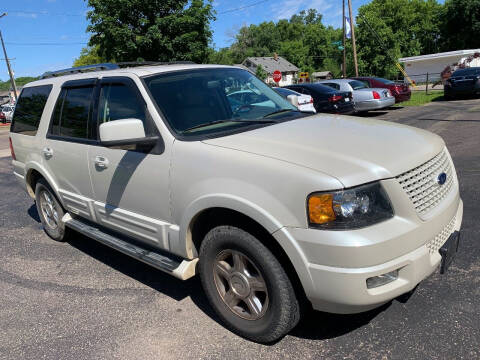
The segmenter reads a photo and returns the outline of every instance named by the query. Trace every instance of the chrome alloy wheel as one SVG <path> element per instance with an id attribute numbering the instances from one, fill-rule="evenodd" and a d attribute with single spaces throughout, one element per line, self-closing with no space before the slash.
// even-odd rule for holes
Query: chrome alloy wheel
<path id="1" fill-rule="evenodd" d="M 253 262 L 245 255 L 238 251 L 228 249 L 221 252 L 216 257 L 213 268 L 214 277 L 216 288 L 223 301 L 232 312 L 244 319 L 249 320 L 258 320 L 266 313 L 269 302 L 268 292 L 264 278 Z"/>
<path id="2" fill-rule="evenodd" d="M 59 219 L 57 210 L 54 202 L 50 193 L 46 191 L 42 191 L 40 195 L 40 206 L 42 213 L 43 217 L 48 225 L 51 229 L 56 229 L 58 226 Z"/>

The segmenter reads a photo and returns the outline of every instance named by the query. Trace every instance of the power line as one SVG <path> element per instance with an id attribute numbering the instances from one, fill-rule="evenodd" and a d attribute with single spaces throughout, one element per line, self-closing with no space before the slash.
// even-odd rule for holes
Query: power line
<path id="1" fill-rule="evenodd" d="M 5 11 L 8 13 L 20 15 L 46 15 L 65 16 L 81 16 L 83 17 L 87 15 L 84 13 L 80 14 L 70 13 L 52 13 L 48 11 L 27 11 L 15 10 L 11 10 L 9 11 Z"/>
<path id="2" fill-rule="evenodd" d="M 5 42 L 6 44 L 16 46 L 56 46 L 75 45 L 85 45 L 89 44 L 85 42 L 56 42 L 58 43 L 52 42 L 36 42 L 32 43 L 12 42 Z"/>
<path id="3" fill-rule="evenodd" d="M 258 5 L 272 0 L 262 0 L 251 4 L 235 8 L 230 9 L 216 13 L 219 15 L 233 12 L 241 10 Z"/>

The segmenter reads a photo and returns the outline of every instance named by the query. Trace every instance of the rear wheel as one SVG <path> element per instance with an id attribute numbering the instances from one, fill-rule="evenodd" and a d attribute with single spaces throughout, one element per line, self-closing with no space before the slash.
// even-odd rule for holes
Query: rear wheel
<path id="1" fill-rule="evenodd" d="M 218 315 L 230 330 L 246 338 L 263 343 L 273 342 L 288 333 L 298 322 L 300 318 L 300 308 L 293 287 L 286 273 L 274 255 L 256 238 L 244 230 L 230 226 L 220 226 L 211 230 L 206 236 L 200 248 L 199 271 L 203 286 L 210 303 Z"/>
<path id="2" fill-rule="evenodd" d="M 39 179 L 36 185 L 35 191 L 36 207 L 45 232 L 55 241 L 65 241 L 68 234 L 62 219 L 65 214 L 65 212 L 47 182 L 42 179 Z"/>

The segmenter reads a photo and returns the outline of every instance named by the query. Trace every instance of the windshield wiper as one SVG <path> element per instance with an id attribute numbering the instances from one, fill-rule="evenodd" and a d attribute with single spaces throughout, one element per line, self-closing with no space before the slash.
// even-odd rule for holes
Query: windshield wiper
<path id="1" fill-rule="evenodd" d="M 230 122 L 237 123 L 249 123 L 253 124 L 268 123 L 277 123 L 277 121 L 273 120 L 258 120 L 238 119 L 229 119 L 227 120 L 218 120 L 197 125 L 186 129 L 181 131 L 183 133 L 189 132 L 193 130 L 218 124 Z"/>

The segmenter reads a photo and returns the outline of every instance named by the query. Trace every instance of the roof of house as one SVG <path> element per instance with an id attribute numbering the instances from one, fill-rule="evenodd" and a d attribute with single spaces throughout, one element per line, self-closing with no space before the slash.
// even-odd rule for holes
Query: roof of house
<path id="1" fill-rule="evenodd" d="M 450 57 L 459 57 L 468 56 L 476 53 L 480 53 L 480 49 L 472 49 L 468 50 L 460 50 L 440 53 L 417 56 L 401 58 L 400 57 L 399 62 L 410 62 L 421 61 L 439 58 Z"/>
<path id="2" fill-rule="evenodd" d="M 299 68 L 292 64 L 282 57 L 278 56 L 276 61 L 274 57 L 249 57 L 244 60 L 242 64 L 245 66 L 249 67 L 246 62 L 249 61 L 255 66 L 261 65 L 267 73 L 272 74 L 276 69 L 283 73 L 286 72 L 298 72 Z"/>
<path id="3" fill-rule="evenodd" d="M 312 77 L 324 77 L 330 75 L 334 76 L 333 75 L 333 73 L 329 71 L 323 71 L 319 72 L 314 72 L 312 73 Z"/>

